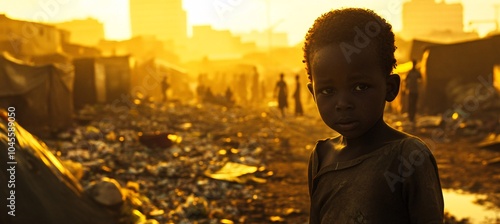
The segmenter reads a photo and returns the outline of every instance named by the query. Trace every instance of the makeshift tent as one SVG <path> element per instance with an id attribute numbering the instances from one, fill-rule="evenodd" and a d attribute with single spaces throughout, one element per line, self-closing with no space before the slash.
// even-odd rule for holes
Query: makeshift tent
<path id="1" fill-rule="evenodd" d="M 66 169 L 58 158 L 53 155 L 44 143 L 38 140 L 20 126 L 16 124 L 15 139 L 15 144 L 9 144 L 8 136 L 11 136 L 9 130 L 7 112 L 0 109 L 0 150 L 2 154 L 0 161 L 6 167 L 0 171 L 0 181 L 3 185 L 0 189 L 0 197 L 4 199 L 4 205 L 0 207 L 0 223 L 20 224 L 29 223 L 79 223 L 83 224 L 92 223 L 98 224 L 117 223 L 116 214 L 93 201 L 83 190 L 77 179 Z M 8 152 L 14 152 L 12 157 L 8 157 Z M 16 216 L 11 216 L 9 212 Z"/>
<path id="2" fill-rule="evenodd" d="M 98 58 L 98 62 L 103 64 L 105 72 L 106 82 L 106 100 L 108 103 L 112 103 L 117 100 L 122 100 L 126 97 L 130 96 L 131 84 L 131 75 L 130 56 L 113 56 L 111 57 L 104 57 Z"/>
<path id="3" fill-rule="evenodd" d="M 56 63 L 57 64 L 70 64 L 72 59 L 71 56 L 65 53 L 52 53 L 54 54 L 40 55 L 36 55 L 28 57 L 27 61 L 28 60 L 36 65 L 41 65 L 52 64 Z"/>
<path id="4" fill-rule="evenodd" d="M 26 127 L 29 131 L 38 135 L 45 135 L 52 131 L 57 131 L 68 127 L 72 123 L 73 105 L 72 96 L 74 72 L 73 66 L 65 64 L 52 64 L 41 66 L 34 66 L 25 64 L 10 57 L 6 54 L 0 56 L 0 108 L 15 107 L 16 119 L 21 124 Z"/>
<path id="5" fill-rule="evenodd" d="M 487 104 L 481 101 L 487 101 L 487 96 L 493 97 L 496 93 L 492 91 L 493 87 L 493 69 L 496 64 L 500 63 L 500 36 L 493 36 L 487 38 L 466 42 L 454 44 L 434 46 L 430 46 L 424 55 L 421 66 L 423 78 L 422 97 L 420 97 L 419 104 L 420 111 L 429 114 L 434 114 L 445 113 L 456 108 L 468 110 L 467 113 L 475 112 Z"/>
<path id="6" fill-rule="evenodd" d="M 416 39 L 412 41 L 410 55 L 410 62 L 411 60 L 415 60 L 419 61 L 421 60 L 424 53 L 429 47 L 433 46 L 437 46 L 442 45 L 442 44 L 431 42 L 420 40 L 416 40 Z"/>
<path id="7" fill-rule="evenodd" d="M 74 86 L 74 94 L 73 96 L 75 109 L 80 109 L 87 104 L 92 105 L 98 103 L 102 103 L 106 102 L 106 89 L 105 84 L 106 82 L 104 66 L 94 58 L 81 58 L 79 59 L 74 59 L 73 63 L 75 71 Z"/>
<path id="8" fill-rule="evenodd" d="M 114 57 L 80 58 L 73 61 L 75 68 L 74 100 L 76 109 L 81 109 L 84 105 L 88 104 L 90 105 L 98 103 L 113 103 L 117 100 L 121 101 L 128 98 L 130 95 L 131 83 L 131 75 L 130 60 L 129 56 L 119 56 Z"/>

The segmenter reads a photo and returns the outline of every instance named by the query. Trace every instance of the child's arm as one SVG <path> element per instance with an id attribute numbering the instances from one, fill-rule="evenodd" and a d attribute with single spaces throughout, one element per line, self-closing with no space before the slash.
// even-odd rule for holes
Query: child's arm
<path id="1" fill-rule="evenodd" d="M 400 169 L 400 175 L 404 178 L 403 185 L 403 198 L 406 202 L 412 223 L 443 223 L 444 217 L 444 205 L 441 186 L 436 161 L 432 154 L 426 145 L 421 141 L 417 139 L 411 139 L 403 145 Z"/>
<path id="2" fill-rule="evenodd" d="M 322 141 L 318 141 L 316 144 L 315 149 L 311 152 L 308 163 L 308 180 L 309 196 L 311 197 L 316 186 L 314 184 L 313 179 L 316 175 L 318 171 L 319 165 L 317 150 L 318 147 L 321 147 L 322 143 Z"/>

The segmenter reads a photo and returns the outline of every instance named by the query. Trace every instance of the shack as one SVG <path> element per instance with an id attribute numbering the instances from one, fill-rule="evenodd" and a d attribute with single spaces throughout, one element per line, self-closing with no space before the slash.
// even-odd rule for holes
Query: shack
<path id="1" fill-rule="evenodd" d="M 470 113 L 485 109 L 484 107 L 491 104 L 485 102 L 493 100 L 499 93 L 493 89 L 496 81 L 498 86 L 499 80 L 495 80 L 493 76 L 493 72 L 495 65 L 500 63 L 500 36 L 496 35 L 481 39 L 465 42 L 453 44 L 429 46 L 422 57 L 421 69 L 423 78 L 422 93 L 418 103 L 421 112 L 428 114 L 439 114 L 460 111 L 464 113 Z"/>
<path id="2" fill-rule="evenodd" d="M 72 64 L 49 64 L 41 66 L 32 65 L 22 61 L 17 60 L 4 52 L 0 57 L 0 108 L 15 107 L 15 119 L 28 130 L 37 135 L 44 135 L 64 129 L 68 127 L 72 124 L 73 107 L 73 101 L 72 97 L 73 91 L 74 70 Z"/>
<path id="3" fill-rule="evenodd" d="M 99 62 L 94 58 L 80 58 L 73 60 L 73 64 L 75 69 L 74 90 L 74 94 L 73 96 L 75 109 L 82 109 L 86 104 L 90 105 L 98 103 L 106 103 L 106 91 L 105 86 L 106 82 L 104 66 L 103 64 Z"/>
<path id="4" fill-rule="evenodd" d="M 132 70 L 129 56 L 115 56 L 111 57 L 99 57 L 79 58 L 74 60 L 73 64 L 75 68 L 75 95 L 74 93 L 75 108 L 80 109 L 86 105 L 90 105 L 98 103 L 112 103 L 118 100 L 121 102 L 126 99 L 130 99 Z"/>

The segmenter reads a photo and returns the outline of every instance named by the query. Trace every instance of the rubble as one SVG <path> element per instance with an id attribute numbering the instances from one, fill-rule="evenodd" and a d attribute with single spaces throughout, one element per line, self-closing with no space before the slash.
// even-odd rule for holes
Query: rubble
<path id="1" fill-rule="evenodd" d="M 89 193 L 100 204 L 113 207 L 121 202 L 128 212 L 122 211 L 122 222 L 127 223 L 157 222 L 162 223 L 252 223 L 283 222 L 288 216 L 305 223 L 307 217 L 295 215 L 304 209 L 294 208 L 294 204 L 286 203 L 288 210 L 279 208 L 267 209 L 264 201 L 275 196 L 264 193 L 265 184 L 280 171 L 269 169 L 266 164 L 277 156 L 289 153 L 283 150 L 290 149 L 290 140 L 285 131 L 287 123 L 260 111 L 249 113 L 249 108 L 231 107 L 209 104 L 185 105 L 178 103 L 163 104 L 147 103 L 138 103 L 128 110 L 119 110 L 108 105 L 86 106 L 79 113 L 79 117 L 84 117 L 85 121 L 64 133 L 59 134 L 57 139 L 45 139 L 52 150 L 63 160 L 70 160 L 70 165 L 76 169 L 82 185 L 92 189 Z M 306 159 L 308 151 L 302 148 L 302 153 L 295 156 Z M 104 195 L 94 192 L 111 192 Z M 113 186 L 120 186 L 120 192 Z M 119 192 L 126 198 L 121 198 Z"/>
<path id="2" fill-rule="evenodd" d="M 500 135 L 492 134 L 490 134 L 480 142 L 476 145 L 480 148 L 484 149 L 488 149 L 498 151 L 500 151 Z"/>
<path id="3" fill-rule="evenodd" d="M 231 162 L 227 162 L 222 168 L 212 173 L 210 170 L 205 171 L 204 174 L 209 177 L 218 180 L 222 180 L 235 182 L 239 183 L 244 184 L 251 181 L 257 183 L 265 183 L 266 181 L 265 179 L 256 177 L 253 175 L 248 175 L 255 173 L 260 169 L 258 167 L 252 166 Z"/>
<path id="4" fill-rule="evenodd" d="M 291 118 L 283 120 L 272 110 L 253 111 L 248 108 L 232 107 L 210 104 L 187 105 L 173 104 L 164 105 L 151 103 L 141 104 L 117 116 L 109 106 L 89 108 L 93 115 L 93 120 L 86 125 L 100 127 L 103 138 L 96 140 L 90 139 L 99 134 L 95 130 L 90 133 L 82 132 L 82 138 L 90 142 L 89 148 L 98 154 L 90 153 L 91 158 L 87 158 L 85 153 L 81 159 L 92 161 L 103 159 L 105 163 L 94 163 L 94 173 L 87 177 L 110 176 L 122 182 L 136 183 L 132 189 L 147 199 L 141 205 L 133 207 L 148 219 L 166 223 L 307 223 L 308 203 L 306 172 L 306 162 L 313 143 L 318 139 L 334 135 L 328 128 L 313 130 L 309 127 L 321 127 L 322 122 L 317 116 L 304 120 Z M 447 130 L 448 138 L 473 135 L 480 125 L 479 121 L 472 118 L 451 120 L 444 121 L 442 116 L 420 116 L 416 124 L 412 124 L 402 115 L 388 114 L 388 122 L 398 129 L 406 131 L 414 129 L 419 136 L 432 136 L 433 131 L 440 129 Z M 436 158 L 441 161 L 440 167 L 446 165 L 453 167 L 457 164 L 453 157 L 447 159 L 439 151 Z M 467 161 L 482 166 L 482 159 L 469 157 Z M 448 172 L 444 169 L 445 187 L 457 187 L 448 184 Z M 76 145 L 73 149 L 83 148 L 78 141 L 73 140 Z M 110 167 L 110 171 L 103 172 L 102 166 Z M 446 141 L 438 141 L 434 144 L 446 144 Z M 463 185 L 463 189 L 478 189 Z M 94 122 L 101 117 L 105 117 L 104 121 Z M 484 189 L 490 185 L 481 185 L 479 189 Z M 275 161 L 288 161 L 280 165 Z M 122 136 L 124 140 L 116 140 L 113 135 L 118 139 Z M 108 146 L 98 145 L 102 142 Z M 493 164 L 491 159 L 487 164 Z"/>
<path id="5" fill-rule="evenodd" d="M 59 134 L 56 139 L 43 139 L 53 152 L 81 185 L 94 191 L 86 191 L 96 203 L 120 214 L 119 223 L 306 223 L 308 217 L 307 160 L 315 141 L 335 134 L 324 125 L 319 117 L 295 118 L 280 119 L 275 110 L 255 109 L 207 104 L 188 105 L 179 103 L 160 104 L 149 102 L 140 102 L 126 109 L 105 105 L 86 106 L 79 113 L 79 117 L 85 118 L 68 131 Z M 450 157 L 446 143 L 430 140 L 440 150 L 434 151 L 442 175 L 443 187 L 450 188 L 473 189 L 477 191 L 491 189 L 496 185 L 488 183 L 470 187 L 470 182 L 465 183 L 455 175 L 465 176 L 466 168 L 453 170 L 459 164 L 483 168 L 495 167 L 496 160 L 482 151 L 477 155 L 464 154 L 467 150 L 460 151 L 459 156 Z M 417 132 L 425 137 L 427 132 L 444 127 L 439 117 L 425 117 L 417 123 Z M 412 125 L 405 121 L 403 116 L 388 116 L 389 123 L 404 130 Z M 115 193 L 93 194 L 105 190 Z M 473 182 L 480 183 L 480 179 Z"/>
<path id="6" fill-rule="evenodd" d="M 119 205 L 123 203 L 125 199 L 125 195 L 122 193 L 120 184 L 116 180 L 104 177 L 99 181 L 97 181 L 90 183 L 86 190 L 86 194 L 90 195 L 95 201 L 102 205 L 109 206 L 114 206 Z"/>

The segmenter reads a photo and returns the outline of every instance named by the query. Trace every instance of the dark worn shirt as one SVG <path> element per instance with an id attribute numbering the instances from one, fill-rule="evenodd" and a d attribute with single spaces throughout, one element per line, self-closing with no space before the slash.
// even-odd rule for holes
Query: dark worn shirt
<path id="1" fill-rule="evenodd" d="M 321 223 L 325 224 L 336 223 L 382 223 L 387 224 L 392 223 L 396 224 L 413 223 L 443 223 L 444 204 L 436 162 L 428 147 L 418 138 L 410 136 L 401 140 L 391 142 L 372 152 L 359 157 L 353 160 L 329 164 L 320 169 L 317 149 L 330 140 L 335 147 L 342 147 L 341 138 L 323 140 L 318 142 L 310 157 L 308 179 L 311 204 L 310 209 L 310 224 Z"/>

